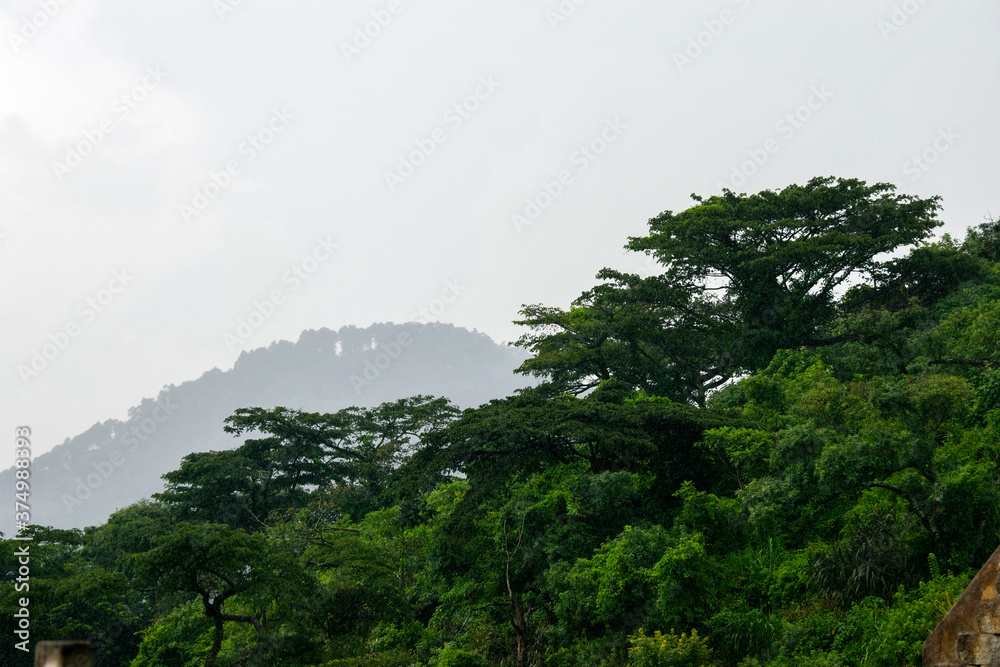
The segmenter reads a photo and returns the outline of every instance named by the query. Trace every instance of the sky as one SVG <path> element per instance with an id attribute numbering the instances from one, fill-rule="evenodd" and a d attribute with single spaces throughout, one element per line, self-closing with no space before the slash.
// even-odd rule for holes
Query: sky
<path id="1" fill-rule="evenodd" d="M 564 307 L 591 286 L 602 267 L 650 273 L 656 266 L 622 246 L 665 209 L 677 212 L 724 187 L 751 194 L 827 175 L 895 184 L 901 194 L 942 197 L 941 230 L 957 236 L 1000 211 L 1000 39 L 1000 4 L 993 0 L 836 0 L 725 0 L 681 3 L 646 0 L 294 0 L 179 0 L 123 3 L 104 0 L 6 0 L 0 8 L 0 265 L 3 275 L 2 426 L 10 441 L 0 466 L 12 465 L 15 426 L 30 426 L 35 456 L 106 418 L 125 419 L 129 407 L 215 367 L 229 369 L 242 351 L 297 338 L 303 330 L 385 322 L 442 321 L 485 332 L 499 342 L 516 340 L 524 331 L 512 323 L 524 303 Z"/>

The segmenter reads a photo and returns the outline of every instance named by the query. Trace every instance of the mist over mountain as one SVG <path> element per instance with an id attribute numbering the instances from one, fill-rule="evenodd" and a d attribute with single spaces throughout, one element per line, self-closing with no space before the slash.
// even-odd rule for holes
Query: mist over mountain
<path id="1" fill-rule="evenodd" d="M 223 432 L 223 420 L 240 407 L 285 407 L 311 412 L 332 412 L 350 406 L 368 407 L 416 394 L 444 396 L 460 407 L 474 407 L 530 384 L 530 380 L 512 372 L 528 355 L 522 350 L 501 346 L 485 335 L 448 324 L 384 323 L 362 328 L 346 326 L 337 331 L 325 329 L 304 331 L 297 342 L 282 341 L 242 354 L 229 372 L 213 369 L 194 380 L 164 387 L 156 398 L 146 398 L 130 410 L 126 422 L 109 418 L 31 461 L 31 523 L 62 528 L 80 528 L 103 523 L 111 513 L 163 489 L 161 475 L 177 468 L 185 454 L 235 448 L 243 441 Z M 14 468 L 0 472 L 0 493 L 7 502 L 14 487 Z M 14 534 L 13 516 L 5 516 L 0 523 L 0 532 Z"/>

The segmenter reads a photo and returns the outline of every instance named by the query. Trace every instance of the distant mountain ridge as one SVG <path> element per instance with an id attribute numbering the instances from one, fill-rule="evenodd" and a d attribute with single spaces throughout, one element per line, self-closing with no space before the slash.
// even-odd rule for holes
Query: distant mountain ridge
<path id="1" fill-rule="evenodd" d="M 130 410 L 126 421 L 107 419 L 31 461 L 31 523 L 62 528 L 80 528 L 103 523 L 111 513 L 163 489 L 160 476 L 178 467 L 184 455 L 194 452 L 236 448 L 242 442 L 223 432 L 223 420 L 239 408 L 280 406 L 312 412 L 331 412 L 354 405 L 366 407 L 418 394 L 444 396 L 461 408 L 477 406 L 531 384 L 529 379 L 512 372 L 529 355 L 523 350 L 498 345 L 484 334 L 447 324 L 385 323 L 362 328 L 347 325 L 336 331 L 325 329 L 304 331 L 297 342 L 282 341 L 241 354 L 231 371 L 210 370 L 197 379 L 164 388 L 155 399 L 146 398 Z M 13 504 L 14 467 L 0 472 L 0 498 Z M 13 516 L 0 518 L 0 531 L 9 536 L 14 534 Z"/>

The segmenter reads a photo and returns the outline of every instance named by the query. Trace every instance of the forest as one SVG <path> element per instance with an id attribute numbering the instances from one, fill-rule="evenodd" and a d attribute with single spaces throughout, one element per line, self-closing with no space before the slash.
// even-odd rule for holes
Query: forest
<path id="1" fill-rule="evenodd" d="M 527 305 L 514 317 L 525 333 L 515 344 L 531 354 L 518 370 L 538 384 L 475 408 L 460 410 L 445 397 L 422 395 L 324 414 L 288 407 L 245 406 L 218 425 L 240 443 L 235 449 L 188 454 L 154 497 L 120 509 L 103 524 L 76 531 L 32 526 L 31 618 L 33 639 L 89 639 L 102 666 L 330 666 L 883 667 L 919 665 L 921 644 L 1000 541 L 1000 221 L 987 217 L 959 239 L 939 235 L 941 200 L 901 194 L 890 184 L 820 176 L 776 191 L 694 196 L 691 208 L 652 217 L 646 236 L 627 238 L 627 250 L 648 255 L 655 269 L 644 276 L 605 268 L 569 306 Z M 16 609 L 16 540 L 3 539 L 3 608 Z M 7 647 L 3 664 L 27 663 Z"/>

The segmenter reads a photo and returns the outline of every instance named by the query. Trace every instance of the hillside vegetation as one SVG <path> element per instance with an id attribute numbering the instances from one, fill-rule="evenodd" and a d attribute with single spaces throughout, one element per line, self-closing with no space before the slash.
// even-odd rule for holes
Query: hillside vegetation
<path id="1" fill-rule="evenodd" d="M 940 201 L 897 194 L 890 185 L 821 177 L 777 192 L 697 198 L 685 212 L 660 214 L 627 247 L 655 258 L 660 270 L 646 277 L 604 269 L 596 284 L 566 308 L 529 304 L 519 314 L 526 333 L 517 344 L 532 354 L 519 369 L 542 383 L 472 409 L 459 410 L 445 398 L 426 395 L 332 412 L 248 405 L 230 413 L 223 429 L 243 442 L 234 450 L 191 453 L 168 475 L 163 493 L 114 513 L 105 524 L 82 531 L 33 528 L 32 627 L 37 638 L 90 638 L 101 647 L 101 665 L 606 666 L 902 666 L 919 664 L 920 645 L 1000 541 L 1000 221 L 972 226 L 963 240 L 933 237 Z"/>

